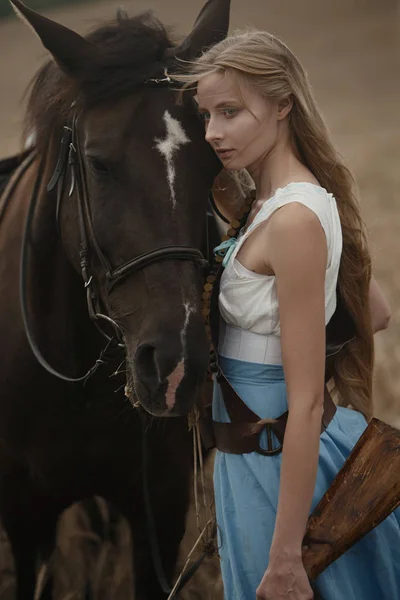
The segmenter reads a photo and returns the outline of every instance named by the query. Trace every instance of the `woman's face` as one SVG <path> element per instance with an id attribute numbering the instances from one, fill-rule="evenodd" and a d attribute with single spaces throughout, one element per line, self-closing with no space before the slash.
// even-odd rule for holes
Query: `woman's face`
<path id="1" fill-rule="evenodd" d="M 278 103 L 264 99 L 257 92 L 242 84 L 238 84 L 229 73 L 221 74 L 215 73 L 203 77 L 199 80 L 197 88 L 197 96 L 198 108 L 204 119 L 206 132 L 205 138 L 211 145 L 226 169 L 233 170 L 246 168 L 251 171 L 262 160 L 270 153 L 277 141 L 279 116 Z"/>

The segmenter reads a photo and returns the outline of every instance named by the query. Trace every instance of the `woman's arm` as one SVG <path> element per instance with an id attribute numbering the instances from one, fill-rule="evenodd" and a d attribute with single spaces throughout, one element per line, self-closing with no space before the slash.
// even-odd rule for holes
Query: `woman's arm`
<path id="1" fill-rule="evenodd" d="M 318 463 L 321 421 L 323 408 L 325 360 L 325 276 L 327 260 L 327 246 L 324 232 L 316 215 L 301 204 L 290 204 L 277 212 L 267 225 L 265 255 L 276 277 L 280 312 L 282 353 L 288 399 L 289 413 L 283 448 L 279 500 L 274 534 L 270 554 L 269 567 L 257 593 L 257 599 L 285 598 L 283 587 L 291 585 L 296 598 L 313 598 L 301 560 L 301 550 L 315 486 Z"/>
<path id="2" fill-rule="evenodd" d="M 373 334 L 388 327 L 391 316 L 391 312 L 390 307 L 383 293 L 376 280 L 372 276 L 369 291 L 369 297 L 371 316 Z"/>

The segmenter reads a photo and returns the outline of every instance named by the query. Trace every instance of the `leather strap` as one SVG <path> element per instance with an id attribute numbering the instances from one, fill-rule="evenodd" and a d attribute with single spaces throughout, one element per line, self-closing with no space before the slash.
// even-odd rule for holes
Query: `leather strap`
<path id="1" fill-rule="evenodd" d="M 288 410 L 276 419 L 262 419 L 248 408 L 220 371 L 217 376 L 217 381 L 220 386 L 227 411 L 231 421 L 230 423 L 212 422 L 216 446 L 220 451 L 233 454 L 243 454 L 251 452 L 257 452 L 263 455 L 274 455 L 281 452 L 288 418 Z M 324 402 L 324 410 L 321 422 L 321 433 L 325 431 L 336 412 L 336 407 L 325 385 Z M 267 433 L 268 445 L 267 449 L 260 447 L 260 435 L 265 429 Z M 274 446 L 273 433 L 280 443 Z"/>

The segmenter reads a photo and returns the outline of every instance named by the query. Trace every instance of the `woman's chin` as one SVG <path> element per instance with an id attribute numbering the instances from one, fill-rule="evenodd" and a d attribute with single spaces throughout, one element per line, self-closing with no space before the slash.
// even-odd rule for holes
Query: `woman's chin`
<path id="1" fill-rule="evenodd" d="M 225 170 L 229 171 L 233 170 L 232 171 L 242 170 L 245 167 L 237 161 L 226 159 L 228 160 L 222 161 L 224 166 Z"/>

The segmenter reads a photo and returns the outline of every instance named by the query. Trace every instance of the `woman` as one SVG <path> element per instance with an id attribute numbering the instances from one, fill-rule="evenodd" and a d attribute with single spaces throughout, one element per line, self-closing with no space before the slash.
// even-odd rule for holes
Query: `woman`
<path id="1" fill-rule="evenodd" d="M 222 318 L 219 343 L 219 366 L 236 392 L 260 419 L 275 419 L 289 409 L 282 452 L 268 457 L 256 452 L 237 454 L 217 451 L 215 467 L 215 490 L 222 573 L 226 600 L 278 600 L 282 598 L 305 600 L 314 597 L 302 561 L 301 549 L 308 516 L 342 466 L 372 414 L 371 383 L 373 364 L 373 345 L 369 293 L 383 315 L 387 311 L 375 283 L 371 283 L 371 261 L 351 176 L 333 147 L 313 97 L 307 77 L 298 60 L 282 42 L 270 34 L 256 31 L 239 34 L 222 41 L 199 58 L 184 81 L 196 87 L 198 109 L 204 120 L 207 139 L 228 172 L 246 170 L 254 182 L 257 194 L 246 225 L 235 244 L 223 244 L 225 269 L 221 280 L 219 307 Z M 323 600 L 387 600 L 400 597 L 400 515 L 395 513 L 332 565 L 317 580 Z M 325 368 L 325 327 L 336 310 L 338 282 L 341 296 L 354 318 L 358 334 L 335 358 L 330 370 L 341 405 L 321 435 Z M 219 384 L 214 384 L 213 415 L 216 422 L 230 422 Z M 387 317 L 381 318 L 375 327 L 386 326 Z"/>

